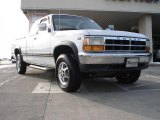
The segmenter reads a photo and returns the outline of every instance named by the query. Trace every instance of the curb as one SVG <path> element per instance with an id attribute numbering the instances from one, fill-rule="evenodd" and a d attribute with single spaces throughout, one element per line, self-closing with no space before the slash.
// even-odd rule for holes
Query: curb
<path id="1" fill-rule="evenodd" d="M 160 62 L 151 62 L 149 65 L 149 66 L 154 67 L 160 67 Z"/>

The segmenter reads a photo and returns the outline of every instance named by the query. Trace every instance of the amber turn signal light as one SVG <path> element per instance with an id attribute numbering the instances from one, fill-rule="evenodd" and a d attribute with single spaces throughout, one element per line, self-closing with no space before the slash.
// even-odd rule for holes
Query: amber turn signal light
<path id="1" fill-rule="evenodd" d="M 91 45 L 93 46 L 89 45 L 84 45 L 83 48 L 84 51 L 103 51 L 104 50 L 104 46 L 102 45 Z"/>

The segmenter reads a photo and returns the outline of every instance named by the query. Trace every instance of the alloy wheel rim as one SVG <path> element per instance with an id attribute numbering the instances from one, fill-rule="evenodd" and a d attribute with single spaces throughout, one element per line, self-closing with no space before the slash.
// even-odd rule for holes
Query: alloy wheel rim
<path id="1" fill-rule="evenodd" d="M 70 77 L 69 73 L 69 69 L 66 63 L 62 62 L 59 64 L 58 71 L 58 76 L 60 83 L 64 86 L 66 86 L 68 84 Z"/>
<path id="2" fill-rule="evenodd" d="M 16 67 L 17 65 L 17 69 L 19 72 L 21 65 L 20 56 L 18 54 L 17 57 L 17 62 Z"/>

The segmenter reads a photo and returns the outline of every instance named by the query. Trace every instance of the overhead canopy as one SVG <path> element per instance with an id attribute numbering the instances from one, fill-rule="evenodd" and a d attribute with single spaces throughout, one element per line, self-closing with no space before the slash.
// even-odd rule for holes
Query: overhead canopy
<path id="1" fill-rule="evenodd" d="M 64 9 L 65 10 L 81 10 L 106 11 L 115 11 L 132 12 L 149 13 L 160 13 L 160 1 L 158 0 L 156 0 L 157 2 L 154 2 L 155 0 L 151 0 L 148 2 L 146 2 L 150 0 L 47 0 L 21 0 L 21 6 L 22 10 L 39 10 L 37 9 L 46 10 L 56 10 L 60 8 Z"/>
<path id="2" fill-rule="evenodd" d="M 139 19 L 143 16 L 148 14 L 152 16 L 152 20 L 153 32 L 155 34 L 159 34 L 160 32 L 160 27 L 158 26 L 160 23 L 160 0 L 108 0 L 46 0 L 21 0 L 21 7 L 23 11 L 27 13 L 29 19 L 31 24 L 32 24 L 33 20 L 32 15 L 34 14 L 38 14 L 41 16 L 48 14 L 61 13 L 71 14 L 75 15 L 79 15 L 89 17 L 93 19 L 100 24 L 103 28 L 107 28 L 108 25 L 114 25 L 114 26 L 116 30 L 120 30 L 133 31 L 133 30 L 138 29 L 139 23 Z M 38 13 L 42 13 L 41 15 Z M 35 21 L 36 17 L 34 17 Z"/>

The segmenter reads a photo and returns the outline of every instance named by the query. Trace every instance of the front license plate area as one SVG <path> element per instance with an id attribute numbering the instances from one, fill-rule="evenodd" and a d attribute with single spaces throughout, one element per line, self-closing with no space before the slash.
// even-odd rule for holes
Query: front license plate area
<path id="1" fill-rule="evenodd" d="M 126 61 L 126 68 L 137 67 L 138 67 L 138 58 L 127 58 Z"/>

